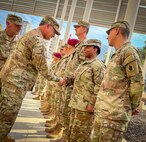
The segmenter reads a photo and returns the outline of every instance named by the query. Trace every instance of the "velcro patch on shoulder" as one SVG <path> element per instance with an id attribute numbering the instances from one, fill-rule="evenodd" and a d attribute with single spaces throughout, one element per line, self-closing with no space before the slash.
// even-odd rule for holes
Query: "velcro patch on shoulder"
<path id="1" fill-rule="evenodd" d="M 130 63 L 136 60 L 136 58 L 132 53 L 131 55 L 127 57 L 124 61 L 124 66 L 125 66 Z"/>
<path id="2" fill-rule="evenodd" d="M 126 68 L 126 72 L 128 77 L 131 77 L 139 73 L 138 63 L 136 61 L 132 61 L 134 62 L 129 62 L 131 63 L 127 64 Z"/>

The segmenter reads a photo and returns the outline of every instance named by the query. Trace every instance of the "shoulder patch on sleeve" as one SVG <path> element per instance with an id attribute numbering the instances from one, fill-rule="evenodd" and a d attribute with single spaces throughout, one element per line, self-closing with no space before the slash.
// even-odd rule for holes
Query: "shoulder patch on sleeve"
<path id="1" fill-rule="evenodd" d="M 126 69 L 127 76 L 130 77 L 135 75 L 139 73 L 139 66 L 137 62 L 136 61 L 132 61 L 134 62 L 129 62 L 131 63 L 127 64 Z"/>

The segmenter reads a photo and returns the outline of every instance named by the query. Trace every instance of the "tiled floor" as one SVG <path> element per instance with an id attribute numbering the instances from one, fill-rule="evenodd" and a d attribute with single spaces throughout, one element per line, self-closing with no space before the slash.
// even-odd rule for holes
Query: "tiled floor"
<path id="1" fill-rule="evenodd" d="M 44 126 L 45 120 L 42 115 L 39 109 L 40 105 L 40 101 L 35 100 L 31 99 L 34 97 L 29 93 L 31 92 L 28 92 L 23 102 L 21 109 L 14 125 L 11 131 L 10 135 L 15 138 L 16 142 L 49 142 L 49 139 L 46 138 L 46 133 L 44 131 L 45 127 Z"/>

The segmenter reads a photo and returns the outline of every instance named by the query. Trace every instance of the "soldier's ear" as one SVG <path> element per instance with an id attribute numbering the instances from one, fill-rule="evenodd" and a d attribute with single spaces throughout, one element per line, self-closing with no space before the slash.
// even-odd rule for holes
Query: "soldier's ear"
<path id="1" fill-rule="evenodd" d="M 120 28 L 117 28 L 116 31 L 116 36 L 118 36 L 120 32 Z"/>
<path id="2" fill-rule="evenodd" d="M 46 26 L 48 29 L 50 25 L 48 24 L 46 24 Z"/>
<path id="3" fill-rule="evenodd" d="M 96 53 L 98 50 L 96 47 L 95 49 Z"/>
<path id="4" fill-rule="evenodd" d="M 6 21 L 6 24 L 7 26 L 11 24 L 10 23 L 9 21 Z"/>

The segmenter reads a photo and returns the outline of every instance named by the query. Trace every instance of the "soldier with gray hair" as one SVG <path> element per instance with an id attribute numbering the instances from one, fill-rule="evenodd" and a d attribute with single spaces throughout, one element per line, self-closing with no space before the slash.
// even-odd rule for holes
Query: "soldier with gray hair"
<path id="1" fill-rule="evenodd" d="M 0 96 L 0 142 L 4 142 L 8 140 L 12 142 L 16 141 L 8 136 L 8 132 L 9 133 L 14 123 L 22 103 L 22 101 L 27 91 L 31 90 L 31 89 L 35 82 L 38 73 L 39 73 L 49 80 L 57 81 L 60 79 L 56 76 L 51 74 L 48 74 L 48 70 L 47 63 L 45 55 L 46 50 L 45 49 L 43 39 L 50 40 L 53 36 L 54 38 L 55 34 L 60 35 L 59 30 L 58 32 L 59 26 L 59 25 L 55 19 L 49 16 L 45 16 L 42 20 L 38 28 L 33 30 L 29 32 L 20 39 L 14 47 L 14 49 L 11 53 L 2 70 L 1 71 L 0 77 L 2 82 L 2 88 Z"/>
<path id="2" fill-rule="evenodd" d="M 0 31 L 0 70 L 1 70 L 7 59 L 9 55 L 11 50 L 13 49 L 12 47 L 15 43 L 16 45 L 17 39 L 18 41 L 18 36 L 15 35 L 18 35 L 21 29 L 22 25 L 22 18 L 18 16 L 12 14 L 8 14 L 6 21 L 6 28 L 7 29 Z M 1 84 L 0 87 L 1 89 Z"/>
<path id="3" fill-rule="evenodd" d="M 95 118 L 93 132 L 91 136 L 91 142 L 122 142 L 123 136 L 126 130 L 128 123 L 130 120 L 132 115 L 135 111 L 138 106 L 139 106 L 143 90 L 143 86 L 142 69 L 141 63 L 137 49 L 131 45 L 131 43 L 127 41 L 130 31 L 129 24 L 125 21 L 119 21 L 112 24 L 110 29 L 107 31 L 108 37 L 108 41 L 109 45 L 114 47 L 117 51 L 113 55 L 109 64 L 106 69 L 103 81 L 102 81 L 100 89 L 97 98 L 95 108 L 96 109 L 95 114 Z"/>

